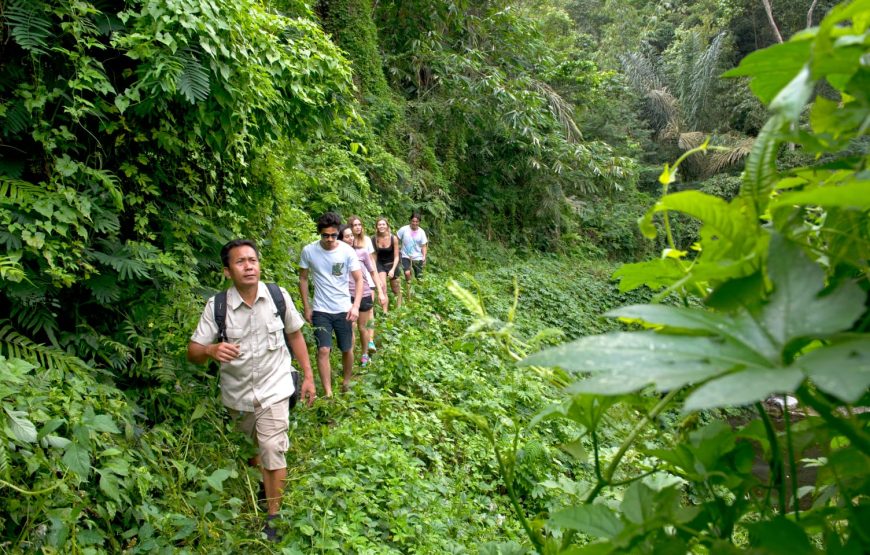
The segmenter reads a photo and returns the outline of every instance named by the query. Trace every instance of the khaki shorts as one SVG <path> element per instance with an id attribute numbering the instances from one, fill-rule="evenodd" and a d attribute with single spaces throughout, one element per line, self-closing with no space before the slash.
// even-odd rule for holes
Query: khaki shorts
<path id="1" fill-rule="evenodd" d="M 267 470 L 287 468 L 285 454 L 289 447 L 288 431 L 289 427 L 289 404 L 286 398 L 267 407 L 262 407 L 255 403 L 254 412 L 241 412 L 229 408 L 229 412 L 240 430 L 253 440 L 258 447 L 258 452 L 261 464 Z"/>

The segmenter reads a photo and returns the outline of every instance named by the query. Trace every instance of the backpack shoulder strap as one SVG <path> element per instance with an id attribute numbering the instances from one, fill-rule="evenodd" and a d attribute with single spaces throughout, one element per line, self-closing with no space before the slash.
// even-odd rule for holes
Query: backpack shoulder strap
<path id="1" fill-rule="evenodd" d="M 277 310 L 276 316 L 280 317 L 283 321 L 284 315 L 285 317 L 287 307 L 282 292 L 281 294 L 280 287 L 275 283 L 267 283 L 266 285 L 270 293 Z"/>
<path id="2" fill-rule="evenodd" d="M 213 305 L 215 322 L 218 328 L 218 342 L 227 342 L 226 327 L 227 299 L 227 291 L 221 291 L 215 295 Z"/>

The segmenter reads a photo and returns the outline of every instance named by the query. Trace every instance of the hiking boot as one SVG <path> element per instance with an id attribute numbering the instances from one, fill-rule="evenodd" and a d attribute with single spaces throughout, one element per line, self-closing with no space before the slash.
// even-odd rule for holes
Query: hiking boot
<path id="1" fill-rule="evenodd" d="M 368 343 L 368 351 L 372 352 L 376 352 L 377 350 L 377 348 L 373 340 L 370 340 Z"/>
<path id="2" fill-rule="evenodd" d="M 362 355 L 361 360 L 361 367 L 366 367 L 369 363 L 370 359 L 368 355 Z"/>
<path id="3" fill-rule="evenodd" d="M 263 532 L 265 535 L 268 541 L 275 543 L 281 540 L 281 535 L 277 529 L 273 525 L 273 521 L 277 519 L 279 515 L 267 515 L 265 523 L 263 528 Z"/>

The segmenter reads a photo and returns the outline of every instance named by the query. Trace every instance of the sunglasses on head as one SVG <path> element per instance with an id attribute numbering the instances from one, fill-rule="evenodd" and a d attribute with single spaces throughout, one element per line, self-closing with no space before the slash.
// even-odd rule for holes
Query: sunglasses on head
<path id="1" fill-rule="evenodd" d="M 337 233 L 321 233 L 320 235 L 322 239 L 334 238 L 338 238 L 339 234 Z"/>

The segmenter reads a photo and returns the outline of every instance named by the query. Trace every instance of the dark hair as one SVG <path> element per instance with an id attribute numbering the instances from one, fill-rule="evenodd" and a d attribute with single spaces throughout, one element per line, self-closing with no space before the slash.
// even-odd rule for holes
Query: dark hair
<path id="1" fill-rule="evenodd" d="M 421 218 L 420 213 L 415 211 L 416 212 L 412 212 L 410 217 L 409 220 L 409 221 L 415 218 L 419 220 L 421 220 Z"/>
<path id="2" fill-rule="evenodd" d="M 343 241 L 342 237 L 343 237 L 345 231 L 347 230 L 351 230 L 352 237 L 353 235 L 352 227 L 349 225 L 344 224 L 339 227 L 338 232 L 338 240 Z"/>
<path id="3" fill-rule="evenodd" d="M 232 249 L 242 246 L 247 246 L 252 247 L 259 259 L 259 251 L 254 241 L 246 239 L 235 239 L 226 243 L 222 248 L 220 254 L 222 264 L 224 268 L 229 268 L 229 254 Z"/>
<path id="4" fill-rule="evenodd" d="M 330 227 L 334 227 L 338 228 L 342 223 L 342 218 L 337 213 L 331 212 L 327 212 L 320 217 L 317 221 L 317 232 L 319 233 L 324 229 Z"/>

